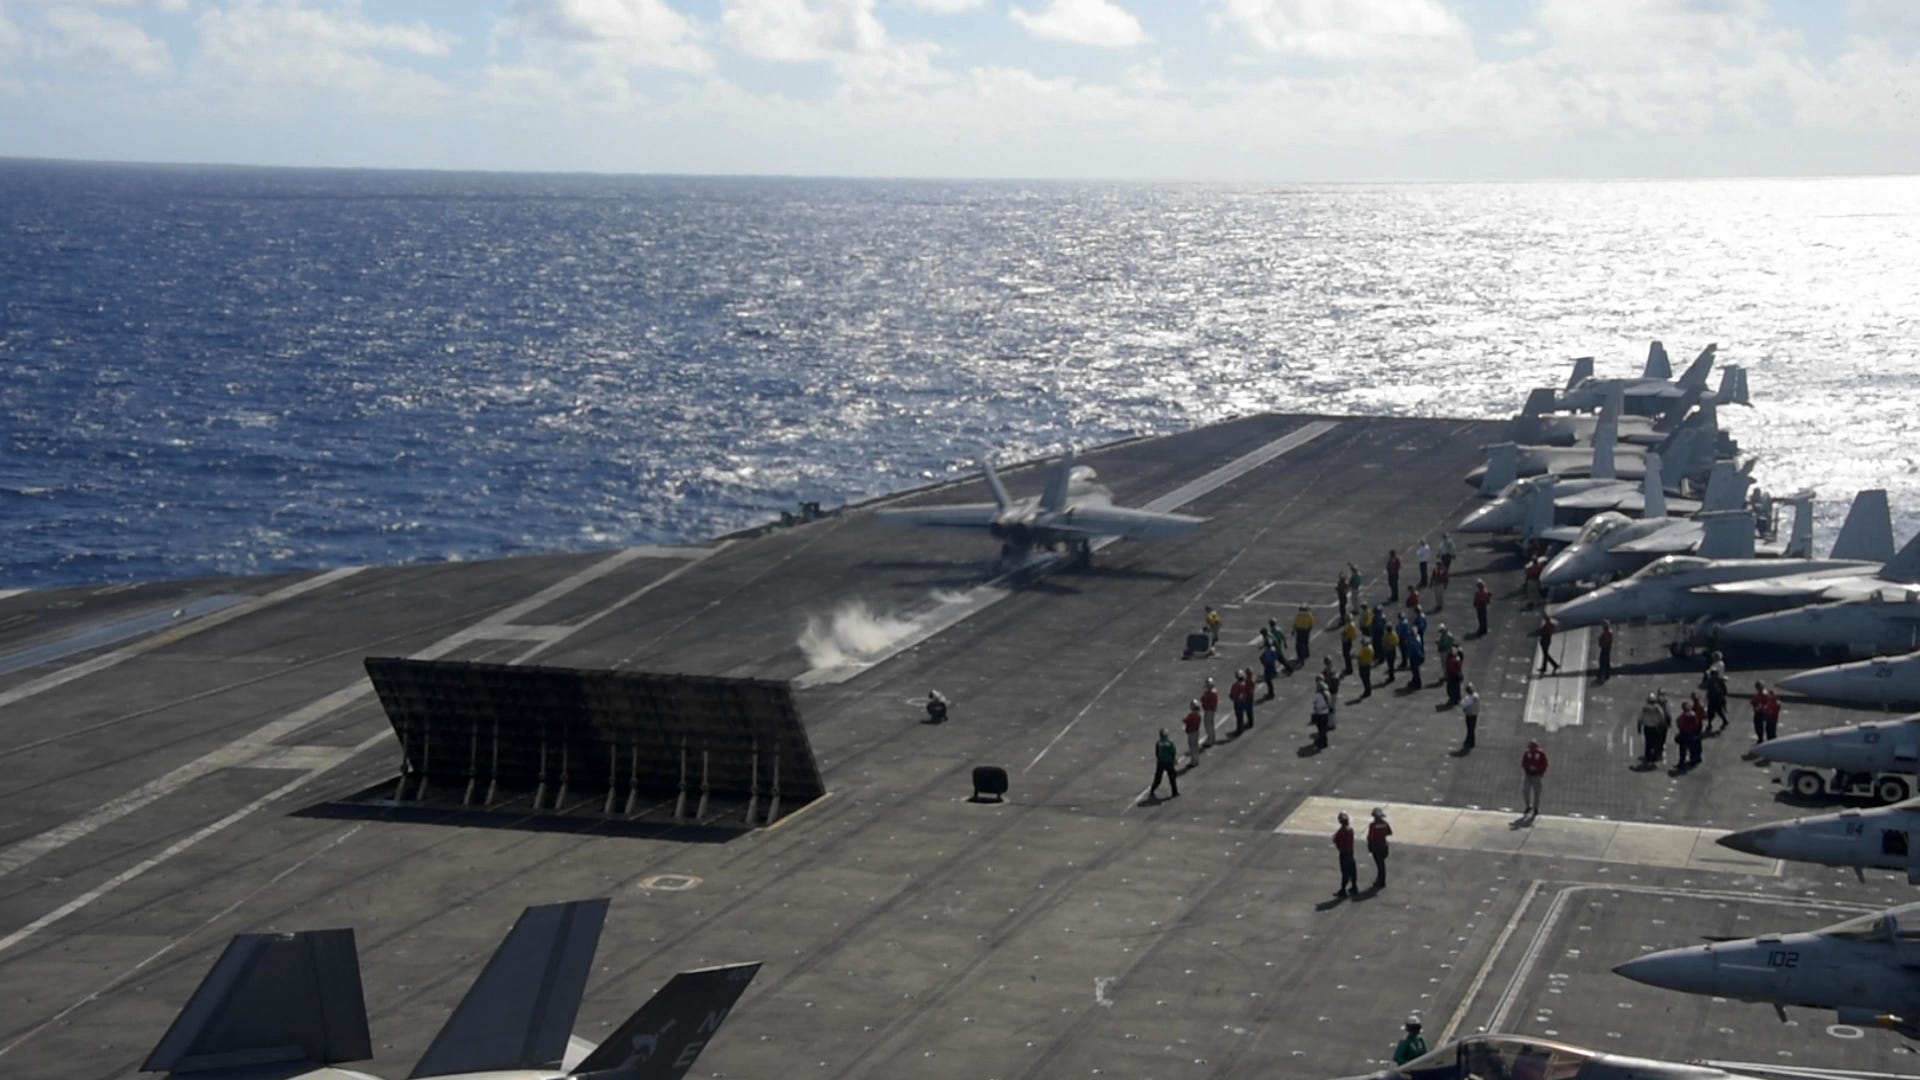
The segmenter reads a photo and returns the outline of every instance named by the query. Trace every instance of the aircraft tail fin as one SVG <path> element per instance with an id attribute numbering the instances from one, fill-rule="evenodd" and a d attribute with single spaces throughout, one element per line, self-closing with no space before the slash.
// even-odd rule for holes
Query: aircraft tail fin
<path id="1" fill-rule="evenodd" d="M 1895 556 L 1884 564 L 1878 576 L 1889 581 L 1904 583 L 1920 582 L 1920 534 L 1916 534 Z"/>
<path id="2" fill-rule="evenodd" d="M 1550 387 L 1536 387 L 1529 392 L 1518 419 L 1532 419 L 1552 410 L 1556 397 L 1554 390 Z"/>
<path id="3" fill-rule="evenodd" d="M 1041 509 L 1050 512 L 1059 512 L 1067 508 L 1075 454 L 1070 446 L 1064 453 L 1055 470 L 1050 476 L 1041 501 Z"/>
<path id="4" fill-rule="evenodd" d="M 1679 428 L 1689 413 L 1698 403 L 1703 395 L 1699 388 L 1689 388 L 1678 397 L 1672 399 L 1654 423 L 1653 432 L 1661 434 L 1669 434 Z"/>
<path id="5" fill-rule="evenodd" d="M 1655 339 L 1651 343 L 1641 378 L 1651 380 L 1669 380 L 1673 377 L 1669 357 L 1661 341 Z"/>
<path id="6" fill-rule="evenodd" d="M 1732 403 L 1751 406 L 1748 383 L 1748 370 L 1743 367 L 1737 367 L 1738 377 L 1734 394 L 1731 399 Z"/>
<path id="7" fill-rule="evenodd" d="M 1811 492 L 1802 492 L 1791 497 L 1790 501 L 1793 507 L 1793 517 L 1787 542 L 1783 550 L 1783 556 L 1790 558 L 1811 558 L 1813 554 L 1813 496 Z"/>
<path id="8" fill-rule="evenodd" d="M 1594 358 L 1590 356 L 1574 358 L 1572 371 L 1564 388 L 1570 390 L 1593 377 L 1594 371 Z"/>
<path id="9" fill-rule="evenodd" d="M 600 898 L 526 908 L 410 1074 L 410 1078 L 519 1069 L 559 1068 L 564 1058 L 610 901 Z"/>
<path id="10" fill-rule="evenodd" d="M 1482 495 L 1496 496 L 1517 479 L 1518 461 L 1517 447 L 1513 442 L 1491 445 L 1486 469 L 1482 477 L 1479 489 Z"/>
<path id="11" fill-rule="evenodd" d="M 1617 391 L 1610 395 L 1596 424 L 1593 441 L 1593 454 L 1590 476 L 1597 479 L 1615 479 L 1617 475 L 1615 461 L 1618 433 L 1618 419 L 1623 409 L 1624 395 Z"/>
<path id="12" fill-rule="evenodd" d="M 759 962 L 707 968 L 678 974 L 624 1022 L 614 1035 L 576 1066 L 572 1076 L 597 1080 L 678 1080 L 686 1074 L 760 968 Z"/>
<path id="13" fill-rule="evenodd" d="M 1643 503 L 1642 518 L 1664 518 L 1669 517 L 1662 477 L 1662 460 L 1658 452 L 1646 455 L 1643 483 Z"/>
<path id="14" fill-rule="evenodd" d="M 1702 511 L 1735 510 L 1746 506 L 1746 494 L 1751 482 L 1751 476 L 1742 470 L 1731 460 L 1722 460 L 1713 464 L 1702 501 Z"/>
<path id="15" fill-rule="evenodd" d="M 1728 365 L 1721 370 L 1721 378 L 1714 394 L 1714 399 L 1721 403 L 1742 403 L 1735 400 L 1738 395 L 1743 369 L 1740 365 Z"/>
<path id="16" fill-rule="evenodd" d="M 1554 524 L 1554 515 L 1555 485 L 1550 483 L 1542 483 L 1530 494 L 1526 506 L 1526 519 L 1522 532 L 1523 537 L 1530 539 L 1541 535 Z"/>
<path id="17" fill-rule="evenodd" d="M 1705 512 L 1696 515 L 1702 526 L 1702 538 L 1695 552 L 1701 557 L 1715 559 L 1754 558 L 1756 550 L 1756 530 L 1752 512 L 1746 509 Z"/>
<path id="18" fill-rule="evenodd" d="M 242 934 L 233 938 L 142 1066 L 142 1070 L 183 1075 L 242 1066 L 308 1062 L 316 1066 L 363 1060 L 373 1056 L 352 929 L 271 934 Z"/>
<path id="19" fill-rule="evenodd" d="M 1889 505 L 1886 489 L 1866 489 L 1857 493 L 1830 553 L 1830 557 L 1838 559 L 1858 559 L 1885 562 L 1895 557 Z"/>
<path id="20" fill-rule="evenodd" d="M 984 478 L 997 506 L 1003 511 L 1011 505 L 1011 500 L 990 459 L 985 459 L 983 463 Z"/>
<path id="21" fill-rule="evenodd" d="M 1679 378 L 1678 385 L 1684 388 L 1699 387 L 1704 388 L 1714 365 L 1717 343 L 1707 345 Z"/>

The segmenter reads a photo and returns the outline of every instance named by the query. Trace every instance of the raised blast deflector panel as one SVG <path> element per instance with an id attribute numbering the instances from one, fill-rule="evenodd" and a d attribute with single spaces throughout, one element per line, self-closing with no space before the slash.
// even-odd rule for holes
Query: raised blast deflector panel
<path id="1" fill-rule="evenodd" d="M 700 807 L 745 802 L 742 824 L 762 824 L 825 793 L 822 778 L 787 683 L 767 680 L 371 657 L 364 663 L 404 752 L 404 769 L 395 801 L 426 801 L 482 809 L 515 802 L 538 813 L 632 817 L 668 813 L 677 820 L 708 820 Z"/>

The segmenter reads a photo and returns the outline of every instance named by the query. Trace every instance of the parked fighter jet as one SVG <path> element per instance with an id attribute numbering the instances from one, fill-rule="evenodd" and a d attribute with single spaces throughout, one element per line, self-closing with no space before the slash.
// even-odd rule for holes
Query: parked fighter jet
<path id="1" fill-rule="evenodd" d="M 1780 679 L 1777 684 L 1778 689 L 1811 698 L 1857 705 L 1887 708 L 1909 705 L 1920 705 L 1920 653 L 1890 659 L 1880 658 L 1851 662 L 1808 670 Z"/>
<path id="2" fill-rule="evenodd" d="M 677 975 L 598 1048 L 571 1033 L 609 901 L 598 899 L 527 908 L 411 1074 L 413 1078 L 461 1076 L 465 1080 L 681 1080 L 758 970 L 758 963 L 709 968 Z M 369 1075 L 334 1067 L 373 1056 L 352 931 L 345 929 L 236 936 L 146 1061 L 142 1070 L 205 1080 L 376 1080 Z"/>
<path id="3" fill-rule="evenodd" d="M 1657 454 L 1650 463 L 1652 469 L 1643 492 L 1646 497 L 1645 513 L 1638 521 L 1616 511 L 1603 512 L 1588 520 L 1573 543 L 1549 560 L 1541 575 L 1541 584 L 1548 588 L 1571 586 L 1581 581 L 1603 582 L 1630 574 L 1661 554 L 1694 553 L 1704 535 L 1701 521 L 1669 515 L 1659 488 L 1660 462 Z M 1743 509 L 1750 476 L 1729 461 L 1716 465 L 1701 505 L 1701 513 Z M 1701 557 L 1720 558 L 1751 556 L 1753 544 L 1748 541 L 1742 550 L 1699 550 Z M 1620 548 L 1634 541 L 1657 541 L 1650 550 Z M 1804 524 L 1811 539 L 1811 519 Z"/>
<path id="4" fill-rule="evenodd" d="M 1786 1005 L 1835 1010 L 1840 1023 L 1888 1028 L 1911 1038 L 1920 1036 L 1920 904 L 1909 904 L 1884 912 L 1862 916 L 1814 932 L 1764 936 L 1672 949 L 1647 955 L 1617 966 L 1614 972 L 1640 982 L 1670 990 L 1772 1004 L 1784 1021 Z"/>
<path id="5" fill-rule="evenodd" d="M 1523 403 L 1522 410 L 1510 421 L 1505 439 L 1519 445 L 1560 446 L 1591 445 L 1600 421 L 1595 415 L 1556 412 L 1558 391 L 1551 387 L 1538 387 L 1531 391 Z M 1656 446 L 1675 430 L 1699 402 L 1700 392 L 1691 390 L 1686 397 L 1672 399 L 1658 417 L 1620 416 L 1615 424 L 1619 443 L 1647 447 Z"/>
<path id="6" fill-rule="evenodd" d="M 1147 539 L 1190 533 L 1207 519 L 1181 514 L 1113 506 L 1108 491 L 1094 484 L 1094 470 L 1074 465 L 1074 452 L 1065 452 L 1040 497 L 1010 498 L 991 462 L 984 463 L 985 479 L 995 501 L 990 503 L 932 505 L 878 510 L 875 516 L 890 525 L 978 530 L 1002 540 L 1002 558 L 1021 562 L 1036 548 L 1070 547 L 1084 556 L 1090 555 L 1094 541 L 1104 537 Z"/>
<path id="7" fill-rule="evenodd" d="M 1657 455 L 1663 459 L 1670 478 L 1676 480 L 1709 472 L 1724 442 L 1729 453 L 1736 449 L 1718 428 L 1715 412 L 1710 406 L 1686 421 L 1680 428 L 1649 446 L 1629 445 L 1619 436 L 1618 420 L 1597 420 L 1596 441 L 1608 430 L 1613 431 L 1612 475 L 1621 480 L 1637 480 L 1646 474 L 1649 457 Z M 1499 443 L 1487 463 L 1467 472 L 1464 482 L 1484 493 L 1514 479 L 1542 475 L 1576 478 L 1594 475 L 1594 455 L 1590 446 L 1527 445 Z"/>
<path id="8" fill-rule="evenodd" d="M 1561 410 L 1589 411 L 1601 408 L 1612 394 L 1623 395 L 1626 412 L 1642 415 L 1660 412 L 1667 399 L 1683 396 L 1693 389 L 1704 390 L 1715 360 L 1717 345 L 1709 344 L 1677 380 L 1664 376 L 1644 376 L 1636 379 L 1593 379 L 1591 357 L 1576 361 L 1574 374 L 1556 402 Z M 1719 390 L 1711 393 L 1711 399 L 1722 404 L 1749 404 L 1743 371 L 1736 377 L 1731 371 L 1723 375 Z M 1665 361 L 1665 348 L 1657 341 L 1650 346 L 1648 370 L 1657 370 Z"/>
<path id="9" fill-rule="evenodd" d="M 1793 607 L 1811 603 L 1866 599 L 1892 586 L 1896 599 L 1905 599 L 1903 586 L 1920 583 L 1920 534 L 1916 534 L 1901 550 L 1879 566 L 1795 571 L 1788 569 L 1782 574 L 1763 578 L 1726 581 L 1700 587 L 1699 592 L 1718 597 L 1739 597 L 1771 601 L 1772 608 Z"/>
<path id="10" fill-rule="evenodd" d="M 1920 773 L 1920 715 L 1832 727 L 1788 735 L 1757 744 L 1744 755 L 1751 760 L 1857 773 Z"/>
<path id="11" fill-rule="evenodd" d="M 1892 554 L 1890 514 L 1884 489 L 1871 489 L 1858 493 L 1828 559 L 1711 559 L 1678 555 L 1661 557 L 1632 576 L 1556 606 L 1551 612 L 1563 627 L 1571 628 L 1608 621 L 1686 621 L 1704 618 L 1732 618 L 1767 610 L 1770 602 L 1762 598 L 1743 598 L 1705 594 L 1700 588 L 1714 583 L 1775 577 L 1788 570 L 1862 573 L 1876 569 L 1872 559 L 1881 552 Z M 1734 512 L 1700 516 L 1704 523 Z M 1746 521 L 1751 531 L 1750 516 L 1737 511 Z"/>
<path id="12" fill-rule="evenodd" d="M 1518 532 L 1529 538 L 1541 537 L 1569 505 L 1591 496 L 1594 505 L 1589 509 L 1567 509 L 1575 526 L 1602 510 L 1615 509 L 1638 514 L 1651 504 L 1660 512 L 1689 513 L 1701 508 L 1698 501 L 1667 495 L 1662 486 L 1662 476 L 1643 477 L 1639 482 L 1620 480 L 1611 475 L 1611 443 L 1604 429 L 1593 450 L 1593 475 L 1585 478 L 1529 477 L 1506 484 L 1497 498 L 1469 513 L 1456 528 L 1456 532 L 1491 534 Z M 1579 529 L 1570 528 L 1562 542 L 1571 542 Z"/>
<path id="13" fill-rule="evenodd" d="M 1478 1078 L 1535 1077 L 1557 1080 L 1751 1080 L 1744 1075 L 1697 1064 L 1656 1060 L 1596 1051 L 1535 1036 L 1501 1035 L 1476 1035 L 1451 1042 L 1407 1063 L 1345 1080 L 1474 1080 Z"/>
<path id="14" fill-rule="evenodd" d="M 1904 872 L 1912 885 L 1920 882 L 1920 800 L 1909 800 L 1888 806 L 1801 817 L 1729 833 L 1717 838 L 1719 845 L 1752 855 L 1854 869 L 1863 881 L 1866 867 Z"/>
<path id="15" fill-rule="evenodd" d="M 1873 590 L 1866 598 L 1814 604 L 1734 620 L 1720 628 L 1723 641 L 1816 649 L 1851 656 L 1902 654 L 1920 650 L 1920 587 L 1890 586 Z"/>

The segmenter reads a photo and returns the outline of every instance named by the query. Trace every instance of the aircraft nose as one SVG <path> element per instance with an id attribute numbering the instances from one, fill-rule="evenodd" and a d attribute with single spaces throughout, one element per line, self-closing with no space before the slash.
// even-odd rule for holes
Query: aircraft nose
<path id="1" fill-rule="evenodd" d="M 1771 843 L 1778 830 L 1775 826 L 1764 826 L 1732 832 L 1716 838 L 1716 843 L 1735 851 L 1755 856 L 1766 857 L 1771 856 Z"/>
<path id="2" fill-rule="evenodd" d="M 1715 964 L 1712 954 L 1698 949 L 1679 949 L 1654 953 L 1620 964 L 1613 969 L 1615 973 L 1643 984 L 1686 993 L 1714 994 Z"/>
<path id="3" fill-rule="evenodd" d="M 1552 558 L 1543 569 L 1540 579 L 1543 585 L 1550 586 L 1571 585 L 1590 575 L 1592 563 L 1589 550 L 1585 545 L 1573 545 Z"/>
<path id="4" fill-rule="evenodd" d="M 1874 688 L 1871 678 L 1863 678 L 1851 664 L 1802 672 L 1779 679 L 1777 686 L 1781 690 L 1809 697 L 1837 700 L 1875 700 L 1880 696 L 1873 693 Z"/>
<path id="5" fill-rule="evenodd" d="M 1773 615 L 1761 615 L 1732 620 L 1722 625 L 1720 632 L 1722 639 L 1760 644 L 1790 643 L 1791 639 L 1787 634 L 1787 621 Z"/>
<path id="6" fill-rule="evenodd" d="M 1475 509 L 1460 522 L 1454 531 L 1469 533 L 1489 533 L 1498 532 L 1510 527 L 1517 522 L 1509 521 L 1515 516 L 1512 505 L 1502 500 Z"/>

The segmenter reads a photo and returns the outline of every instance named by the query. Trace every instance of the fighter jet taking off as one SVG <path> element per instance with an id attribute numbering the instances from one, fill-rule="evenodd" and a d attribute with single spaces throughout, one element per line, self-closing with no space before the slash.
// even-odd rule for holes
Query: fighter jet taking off
<path id="1" fill-rule="evenodd" d="M 1061 458 L 1040 497 L 1010 498 L 991 462 L 984 462 L 984 477 L 995 501 L 991 503 L 933 505 L 880 510 L 875 513 L 881 521 L 898 526 L 978 530 L 1002 540 L 1002 558 L 1010 562 L 1023 562 L 1034 549 L 1068 548 L 1085 557 L 1091 554 L 1094 541 L 1106 537 L 1149 539 L 1189 533 L 1207 520 L 1189 515 L 1115 506 L 1106 490 L 1094 484 L 1093 469 L 1074 466 L 1074 451 L 1068 450 Z"/>
<path id="2" fill-rule="evenodd" d="M 1638 982 L 1680 992 L 1771 1004 L 1784 1022 L 1786 1005 L 1835 1011 L 1839 1023 L 1887 1028 L 1912 1038 L 1920 1035 L 1920 904 L 1909 904 L 1884 912 L 1866 915 L 1809 933 L 1773 934 L 1656 952 L 1618 965 L 1615 972 Z"/>

